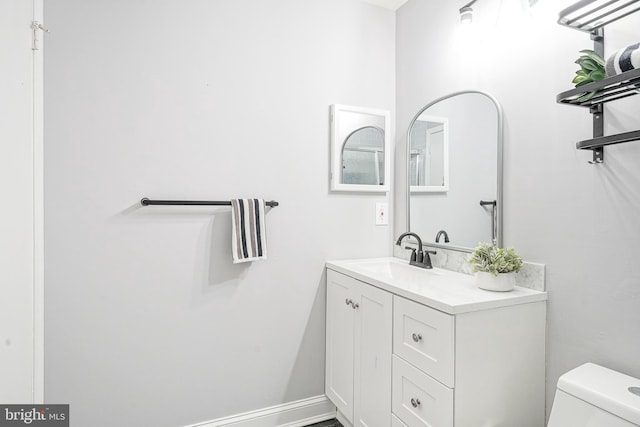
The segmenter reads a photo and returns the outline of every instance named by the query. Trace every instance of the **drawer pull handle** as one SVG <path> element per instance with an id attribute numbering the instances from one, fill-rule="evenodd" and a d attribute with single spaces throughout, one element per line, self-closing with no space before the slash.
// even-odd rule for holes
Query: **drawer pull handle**
<path id="1" fill-rule="evenodd" d="M 413 341 L 417 343 L 418 342 L 422 340 L 422 338 L 421 334 L 419 334 L 413 333 L 412 336 Z"/>
<path id="2" fill-rule="evenodd" d="M 345 301 L 346 305 L 352 305 L 350 306 L 354 309 L 358 309 L 359 308 L 359 304 L 353 302 L 355 301 L 352 300 L 347 298 Z"/>
<path id="3" fill-rule="evenodd" d="M 421 403 L 419 399 L 412 398 L 411 401 L 412 406 L 415 408 L 417 408 Z"/>

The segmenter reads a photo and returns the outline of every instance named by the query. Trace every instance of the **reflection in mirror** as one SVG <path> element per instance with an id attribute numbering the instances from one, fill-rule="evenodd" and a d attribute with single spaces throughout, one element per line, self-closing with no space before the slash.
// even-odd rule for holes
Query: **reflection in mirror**
<path id="1" fill-rule="evenodd" d="M 342 171 L 342 183 L 349 184 L 384 185 L 384 131 L 378 127 L 372 126 L 367 126 L 356 130 L 347 137 L 343 146 L 342 155 L 343 168 Z"/>
<path id="2" fill-rule="evenodd" d="M 423 114 L 415 122 L 411 130 L 410 145 L 409 170 L 410 188 L 411 192 L 440 192 L 448 190 L 449 180 L 449 149 L 448 120 L 444 117 L 434 117 Z"/>
<path id="3" fill-rule="evenodd" d="M 335 191 L 388 191 L 390 174 L 389 161 L 390 146 L 388 133 L 390 116 L 388 111 L 340 105 L 331 105 L 332 128 L 331 137 L 332 142 L 331 159 L 332 168 L 331 173 L 331 189 Z"/>
<path id="4" fill-rule="evenodd" d="M 418 112 L 411 123 L 407 135 L 407 228 L 421 237 L 425 243 L 433 246 L 470 252 L 479 242 L 492 242 L 498 246 L 502 245 L 502 151 L 503 125 L 502 110 L 497 100 L 490 95 L 479 91 L 464 91 L 445 96 L 430 103 Z M 450 243 L 435 240 L 440 231 L 445 231 Z M 429 155 L 423 153 L 428 151 L 427 138 L 432 138 L 429 132 L 433 133 L 433 146 Z M 439 134 L 443 134 L 445 143 L 441 143 Z M 430 188 L 439 186 L 437 191 Z M 448 172 L 441 172 L 448 167 Z"/>

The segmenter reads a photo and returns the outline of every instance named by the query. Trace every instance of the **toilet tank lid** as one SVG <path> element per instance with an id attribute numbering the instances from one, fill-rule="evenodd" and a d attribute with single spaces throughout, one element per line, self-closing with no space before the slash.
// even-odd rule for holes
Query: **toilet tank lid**
<path id="1" fill-rule="evenodd" d="M 628 421 L 640 426 L 640 396 L 629 391 L 630 387 L 640 387 L 640 379 L 635 378 L 592 363 L 586 363 L 562 375 L 558 381 L 558 388 L 565 392 Z"/>

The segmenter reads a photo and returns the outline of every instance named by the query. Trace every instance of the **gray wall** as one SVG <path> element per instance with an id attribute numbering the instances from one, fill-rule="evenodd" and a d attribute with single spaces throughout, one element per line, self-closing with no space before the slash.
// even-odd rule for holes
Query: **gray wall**
<path id="1" fill-rule="evenodd" d="M 383 256 L 391 254 L 392 226 L 375 226 L 375 202 L 392 201 L 385 195 L 329 194 L 329 104 L 337 103 L 393 110 L 395 99 L 395 13 L 353 0 L 235 0 L 87 1 L 55 0 L 46 3 L 46 22 L 52 33 L 47 37 L 45 96 L 46 124 L 46 402 L 70 403 L 74 426 L 179 426 L 324 394 L 324 261 L 333 258 Z M 267 213 L 269 259 L 248 265 L 232 265 L 230 247 L 230 212 L 228 208 L 138 207 L 142 196 L 160 199 L 219 199 L 259 197 L 280 201 L 280 206 Z"/>
<path id="2" fill-rule="evenodd" d="M 474 20 L 485 32 L 464 40 L 457 23 L 458 9 L 463 3 L 434 0 L 410 0 L 397 13 L 397 96 L 396 195 L 404 194 L 404 133 L 413 115 L 429 101 L 450 92 L 467 88 L 486 90 L 496 96 L 503 105 L 506 117 L 504 236 L 506 245 L 515 247 L 527 261 L 546 263 L 546 285 L 549 293 L 547 399 L 549 409 L 557 379 L 564 372 L 589 360 L 640 377 L 640 343 L 638 332 L 640 321 L 640 275 L 637 262 L 640 251 L 640 142 L 607 148 L 605 163 L 599 166 L 587 165 L 591 153 L 575 150 L 575 141 L 591 138 L 591 117 L 585 109 L 555 104 L 556 93 L 570 89 L 578 51 L 592 46 L 588 35 L 556 25 L 557 12 L 572 1 L 540 1 L 529 14 L 522 13 L 521 3 L 490 0 L 476 4 Z M 640 40 L 640 13 L 608 29 L 608 52 Z M 640 128 L 639 101 L 636 97 L 615 105 L 616 112 L 607 116 L 608 128 L 632 130 Z M 404 199 L 396 197 L 395 232 L 404 231 Z"/>

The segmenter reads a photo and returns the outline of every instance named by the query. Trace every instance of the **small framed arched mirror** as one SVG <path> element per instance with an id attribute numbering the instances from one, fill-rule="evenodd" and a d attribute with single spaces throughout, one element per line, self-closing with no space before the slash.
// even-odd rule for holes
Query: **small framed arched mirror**
<path id="1" fill-rule="evenodd" d="M 390 169 L 390 160 L 389 126 L 390 116 L 389 111 L 333 104 L 331 108 L 331 191 L 350 191 L 383 192 L 389 191 Z"/>

